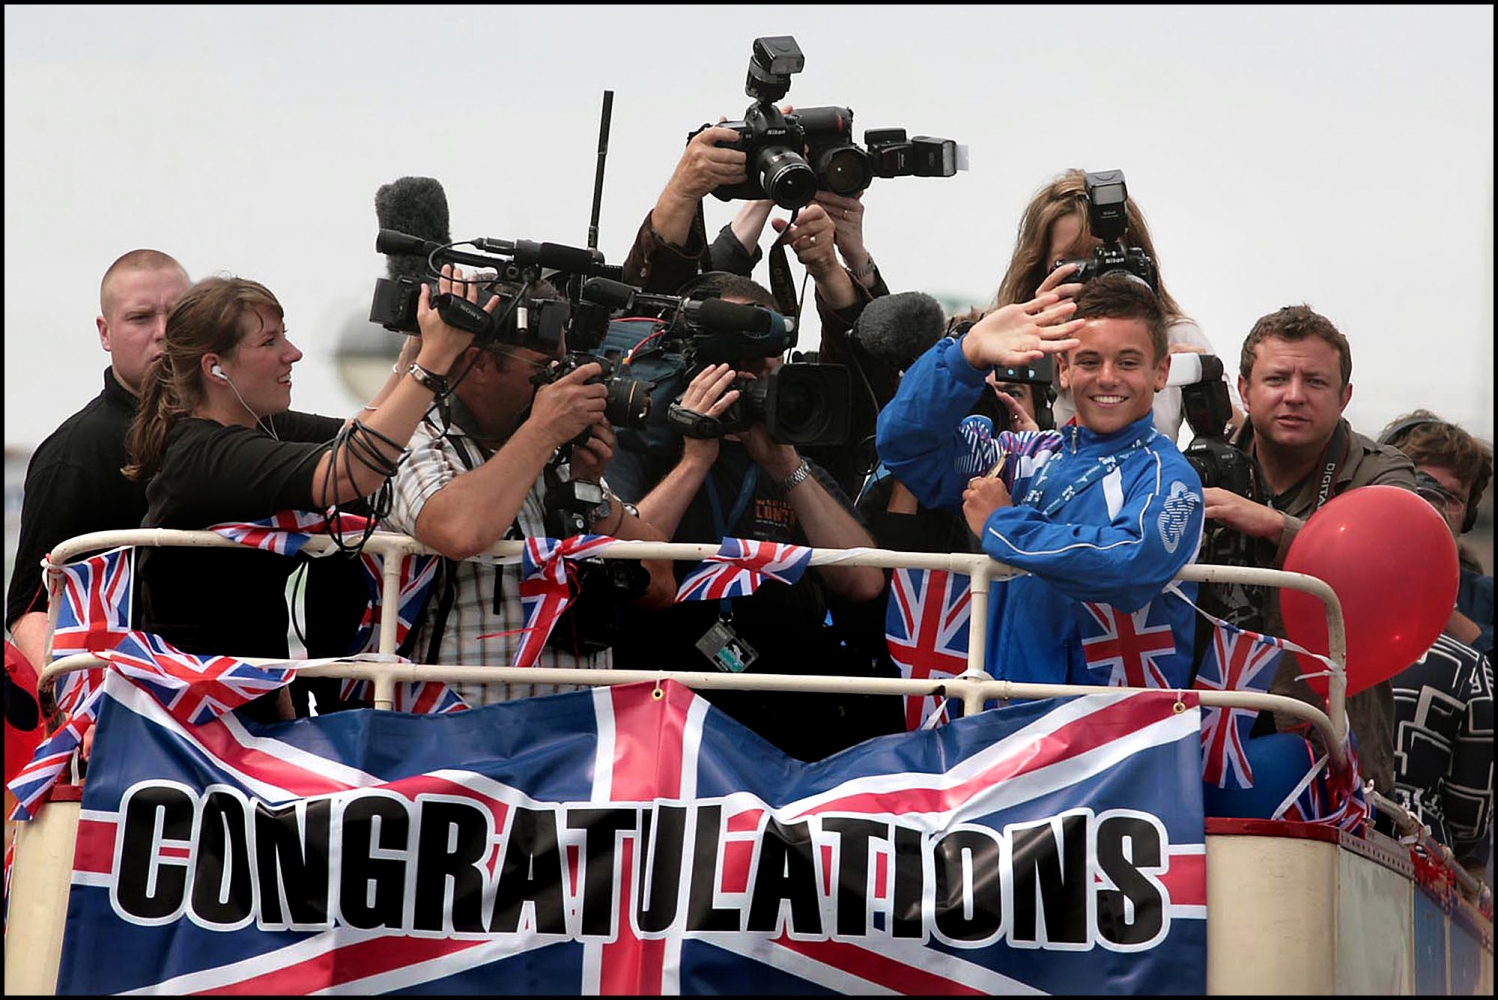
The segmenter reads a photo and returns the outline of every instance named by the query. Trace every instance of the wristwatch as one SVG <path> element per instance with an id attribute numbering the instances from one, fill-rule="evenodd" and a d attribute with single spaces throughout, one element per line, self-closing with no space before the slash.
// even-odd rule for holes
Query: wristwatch
<path id="1" fill-rule="evenodd" d="M 807 459 L 802 458 L 796 469 L 790 474 L 775 484 L 777 490 L 784 496 L 809 477 L 811 472 L 810 465 Z"/>
<path id="2" fill-rule="evenodd" d="M 854 278 L 863 283 L 874 276 L 876 269 L 876 265 L 872 256 L 868 255 L 863 267 L 857 270 L 850 270 Z"/>
<path id="3" fill-rule="evenodd" d="M 587 516 L 590 522 L 598 522 L 603 520 L 609 516 L 613 511 L 612 494 L 606 491 L 604 491 L 601 501 L 591 509 Z"/>

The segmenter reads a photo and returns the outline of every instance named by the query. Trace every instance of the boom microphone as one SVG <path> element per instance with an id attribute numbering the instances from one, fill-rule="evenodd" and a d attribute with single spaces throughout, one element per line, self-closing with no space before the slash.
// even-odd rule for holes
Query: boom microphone
<path id="1" fill-rule="evenodd" d="M 522 267 L 537 267 L 574 274 L 587 274 L 596 270 L 603 260 L 601 254 L 595 257 L 594 252 L 586 249 L 551 243 L 537 243 L 527 240 L 510 240 L 479 238 L 472 241 L 473 245 L 483 251 L 511 256 L 516 265 Z"/>
<path id="2" fill-rule="evenodd" d="M 943 337 L 946 331 L 945 313 L 938 301 L 926 292 L 906 291 L 879 297 L 866 305 L 849 336 L 875 359 L 902 372 Z"/>
<path id="3" fill-rule="evenodd" d="M 375 207 L 380 230 L 390 230 L 439 245 L 451 244 L 448 203 L 441 182 L 429 177 L 406 176 L 378 188 L 375 197 Z M 387 255 L 387 269 L 391 279 L 405 277 L 419 282 L 427 277 L 428 259 L 414 247 Z"/>

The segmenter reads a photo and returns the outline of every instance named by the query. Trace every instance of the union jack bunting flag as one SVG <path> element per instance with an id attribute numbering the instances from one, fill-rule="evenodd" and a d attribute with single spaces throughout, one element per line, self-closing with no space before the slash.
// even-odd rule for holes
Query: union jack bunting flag
<path id="1" fill-rule="evenodd" d="M 894 569 L 886 617 L 886 641 L 891 656 L 903 677 L 921 680 L 954 678 L 966 670 L 970 619 L 970 578 L 944 570 Z M 907 730 L 917 730 L 945 705 L 947 699 L 934 695 L 905 697 Z"/>
<path id="2" fill-rule="evenodd" d="M 1280 644 L 1257 633 L 1238 629 L 1224 621 L 1214 620 L 1212 640 L 1203 659 L 1194 687 L 1205 690 L 1267 692 L 1283 649 Z M 1254 777 L 1245 745 L 1258 712 L 1254 709 L 1203 705 L 1202 746 L 1203 781 L 1224 789 L 1231 780 L 1235 788 L 1253 788 Z"/>
<path id="3" fill-rule="evenodd" d="M 321 513 L 304 511 L 283 511 L 261 521 L 218 524 L 210 530 L 245 545 L 290 556 L 298 554 L 314 534 L 326 533 L 330 520 Z M 402 559 L 396 639 L 399 647 L 413 626 L 440 562 L 436 555 L 413 555 Z M 462 710 L 467 706 L 460 696 L 440 682 L 401 682 L 396 685 L 394 704 L 396 710 L 423 713 L 439 713 Z M 359 556 L 366 573 L 369 599 L 349 654 L 373 651 L 378 646 L 378 632 L 383 594 L 381 558 L 362 551 Z M 344 700 L 371 700 L 372 682 L 345 679 L 339 693 Z M 369 519 L 339 512 L 331 522 L 333 530 L 346 533 L 365 531 Z"/>
<path id="4" fill-rule="evenodd" d="M 251 522 L 225 522 L 208 528 L 224 537 L 253 548 L 289 555 L 296 555 L 314 535 L 328 533 L 330 522 L 328 515 L 318 512 L 288 510 L 279 512 L 267 518 Z M 331 530 L 338 533 L 361 532 L 367 529 L 369 522 L 367 518 L 340 512 L 331 518 Z"/>
<path id="5" fill-rule="evenodd" d="M 290 661 L 277 665 L 255 666 L 230 656 L 200 656 L 183 652 L 158 635 L 134 630 L 114 649 L 101 654 L 118 670 L 149 691 L 179 721 L 189 725 L 199 725 L 290 683 L 296 673 Z"/>
<path id="6" fill-rule="evenodd" d="M 36 748 L 30 760 L 7 785 L 18 802 L 8 818 L 12 820 L 33 820 L 41 803 L 69 765 L 85 734 L 95 723 L 98 706 L 103 699 L 103 680 L 90 688 L 82 701 L 68 713 L 62 725 Z"/>
<path id="7" fill-rule="evenodd" d="M 1362 779 L 1355 745 L 1348 729 L 1349 739 L 1344 745 L 1349 761 L 1348 767 L 1340 774 L 1331 774 L 1328 755 L 1322 754 L 1311 764 L 1306 774 L 1275 811 L 1271 818 L 1334 827 L 1356 835 L 1361 832 L 1371 813 Z M 1308 758 L 1316 751 L 1307 743 Z"/>
<path id="8" fill-rule="evenodd" d="M 1100 678 L 1105 675 L 1110 686 L 1166 688 L 1171 687 L 1156 660 L 1177 655 L 1175 636 L 1168 620 L 1156 625 L 1148 624 L 1150 613 L 1157 601 L 1151 601 L 1134 613 L 1122 612 L 1108 604 L 1081 602 L 1084 612 L 1078 615 L 1083 642 L 1083 655 L 1089 671 Z"/>
<path id="9" fill-rule="evenodd" d="M 734 538 L 724 538 L 717 553 L 708 557 L 682 581 L 674 602 L 723 599 L 753 594 L 766 578 L 789 584 L 797 582 L 809 564 L 812 549 L 802 546 Z"/>
<path id="10" fill-rule="evenodd" d="M 114 647 L 128 634 L 132 626 L 132 548 L 121 547 L 61 567 L 63 582 L 52 646 L 52 660 L 84 652 L 98 653 Z M 87 699 L 102 677 L 100 669 L 69 672 L 58 679 L 55 694 L 56 702 L 64 712 L 70 712 Z"/>
<path id="11" fill-rule="evenodd" d="M 584 534 L 563 539 L 527 538 L 522 556 L 522 576 L 519 591 L 524 621 L 516 646 L 512 666 L 533 666 L 558 618 L 574 598 L 575 571 L 571 564 L 573 560 L 589 557 L 617 539 L 606 535 Z"/>
<path id="12" fill-rule="evenodd" d="M 261 726 L 232 714 L 184 728 L 149 695 L 111 671 L 95 749 L 100 765 L 84 787 L 57 987 L 59 994 L 139 993 L 738 994 L 1200 994 L 1206 990 L 1205 859 L 1196 702 L 1177 714 L 1175 693 L 1130 691 L 1020 704 L 955 720 L 940 730 L 884 736 L 810 766 L 788 758 L 680 684 L 633 684 L 487 706 L 433 719 L 377 711 Z"/>

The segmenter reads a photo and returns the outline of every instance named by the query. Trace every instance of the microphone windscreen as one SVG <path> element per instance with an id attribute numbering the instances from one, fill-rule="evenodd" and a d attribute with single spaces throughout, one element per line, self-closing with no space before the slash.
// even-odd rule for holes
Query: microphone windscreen
<path id="1" fill-rule="evenodd" d="M 636 289 L 628 284 L 604 278 L 594 277 L 584 282 L 580 294 L 585 300 L 615 309 L 627 308 L 632 302 Z"/>
<path id="2" fill-rule="evenodd" d="M 381 186 L 374 197 L 379 228 L 392 230 L 435 243 L 451 244 L 448 203 L 441 182 L 429 177 L 407 176 Z M 387 255 L 387 268 L 391 278 L 405 277 L 420 280 L 426 276 L 427 262 L 424 257 L 407 254 Z"/>
<path id="3" fill-rule="evenodd" d="M 946 334 L 946 315 L 938 301 L 927 293 L 916 291 L 906 291 L 879 297 L 865 306 L 851 334 L 852 338 L 874 358 L 895 369 L 903 371 Z"/>
<path id="4" fill-rule="evenodd" d="M 705 329 L 715 331 L 757 333 L 767 333 L 771 331 L 772 318 L 767 310 L 755 306 L 727 302 L 718 298 L 703 299 L 696 310 L 696 321 Z"/>

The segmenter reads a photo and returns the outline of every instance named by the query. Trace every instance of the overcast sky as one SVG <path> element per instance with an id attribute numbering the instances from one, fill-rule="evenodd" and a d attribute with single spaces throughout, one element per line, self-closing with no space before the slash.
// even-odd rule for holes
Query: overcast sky
<path id="1" fill-rule="evenodd" d="M 340 416 L 362 403 L 341 386 L 333 360 L 340 329 L 364 316 L 384 259 L 374 252 L 376 187 L 407 174 L 438 177 L 450 200 L 453 235 L 586 244 L 603 90 L 615 91 L 599 246 L 617 264 L 670 173 L 689 129 L 745 110 L 744 76 L 755 36 L 793 34 L 807 60 L 787 99 L 800 106 L 839 104 L 855 110 L 857 129 L 898 126 L 968 144 L 972 170 L 949 179 L 878 179 L 866 195 L 868 244 L 891 287 L 986 304 L 1011 254 L 1019 214 L 1034 191 L 1066 168 L 1122 169 L 1150 224 L 1166 284 L 1234 369 L 1241 342 L 1258 315 L 1304 301 L 1336 322 L 1354 346 L 1353 424 L 1373 434 L 1394 415 L 1423 405 L 1492 438 L 1493 7 L 800 7 L 739 5 L 719 7 L 5 7 L 5 443 L 32 446 L 96 392 L 106 359 L 94 331 L 99 276 L 120 253 L 146 245 L 174 254 L 196 279 L 223 271 L 261 280 L 282 300 L 291 337 L 307 354 L 295 373 L 295 407 Z M 711 231 L 730 218 L 733 207 L 708 200 Z"/>

